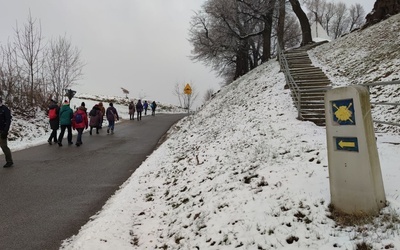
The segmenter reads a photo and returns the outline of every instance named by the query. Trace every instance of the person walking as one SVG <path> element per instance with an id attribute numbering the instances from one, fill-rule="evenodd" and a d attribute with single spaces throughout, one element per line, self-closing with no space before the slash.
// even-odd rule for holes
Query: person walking
<path id="1" fill-rule="evenodd" d="M 61 129 L 60 134 L 58 138 L 58 144 L 61 148 L 64 135 L 66 128 L 67 130 L 67 137 L 68 145 L 72 145 L 73 144 L 72 139 L 72 129 L 71 125 L 73 116 L 73 111 L 70 107 L 70 104 L 68 100 L 65 100 L 61 108 L 60 109 L 60 123 Z"/>
<path id="2" fill-rule="evenodd" d="M 99 107 L 102 114 L 100 124 L 99 129 L 102 129 L 103 122 L 104 120 L 104 116 L 106 115 L 105 108 L 102 102 L 99 102 Z"/>
<path id="3" fill-rule="evenodd" d="M 144 114 L 145 115 L 147 115 L 148 103 L 146 99 L 143 104 Z"/>
<path id="4" fill-rule="evenodd" d="M 155 112 L 157 105 L 155 101 L 154 100 L 151 104 L 152 114 L 152 116 L 155 116 Z"/>
<path id="5" fill-rule="evenodd" d="M 99 134 L 99 129 L 102 116 L 103 116 L 100 110 L 100 108 L 98 104 L 96 104 L 89 113 L 90 119 L 89 123 L 90 129 L 89 133 L 92 135 L 92 132 L 93 128 L 96 128 L 96 134 Z"/>
<path id="6" fill-rule="evenodd" d="M 59 115 L 60 109 L 58 105 L 57 106 L 57 102 L 52 99 L 51 98 L 48 112 L 50 127 L 52 131 L 48 140 L 49 145 L 52 145 L 52 142 L 57 143 L 58 138 L 57 137 L 57 131 L 59 128 L 59 122 L 60 124 Z"/>
<path id="7" fill-rule="evenodd" d="M 107 133 L 110 133 L 110 129 L 111 130 L 111 134 L 115 133 L 114 132 L 115 121 L 119 120 L 119 116 L 117 111 L 114 106 L 113 108 L 113 103 L 109 103 L 109 106 L 106 111 L 106 117 L 108 121 L 108 126 Z"/>
<path id="8" fill-rule="evenodd" d="M 85 106 L 85 102 L 82 102 L 80 107 L 79 108 L 83 109 L 85 112 L 87 116 L 87 108 Z"/>
<path id="9" fill-rule="evenodd" d="M 5 156 L 6 164 L 2 167 L 7 168 L 14 166 L 13 165 L 13 161 L 11 151 L 7 144 L 7 140 L 8 134 L 10 127 L 12 118 L 10 109 L 6 106 L 3 103 L 2 97 L 0 97 L 0 146 Z"/>
<path id="10" fill-rule="evenodd" d="M 82 145 L 82 138 L 83 130 L 88 128 L 88 119 L 85 106 L 83 106 L 81 105 L 73 115 L 72 122 L 72 126 L 74 130 L 76 129 L 78 133 L 76 143 L 75 145 L 78 147 L 81 145 Z"/>
<path id="11" fill-rule="evenodd" d="M 137 104 L 136 105 L 137 116 L 137 120 L 141 120 L 142 116 L 143 106 L 141 102 L 141 100 L 138 100 Z"/>
<path id="12" fill-rule="evenodd" d="M 129 111 L 130 120 L 134 120 L 135 106 L 133 101 L 130 102 L 128 107 Z"/>

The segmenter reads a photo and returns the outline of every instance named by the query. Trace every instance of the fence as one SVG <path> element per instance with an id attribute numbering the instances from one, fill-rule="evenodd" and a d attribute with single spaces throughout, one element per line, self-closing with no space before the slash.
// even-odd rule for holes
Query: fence
<path id="1" fill-rule="evenodd" d="M 396 121 L 380 120 L 374 120 L 373 119 L 374 123 L 395 126 L 400 126 L 400 92 L 399 94 L 400 86 L 400 81 L 390 81 L 386 82 L 377 82 L 362 84 L 363 86 L 367 87 L 369 92 L 388 92 L 392 90 L 388 89 L 390 90 L 383 90 L 382 87 L 394 86 L 395 85 L 394 91 L 390 92 L 393 93 L 398 93 L 397 99 L 398 97 L 399 102 L 380 101 L 380 102 L 371 101 L 371 108 L 374 109 L 377 107 L 386 106 L 390 108 L 386 109 L 393 114 L 389 114 L 388 117 L 392 117 L 391 118 Z M 376 93 L 374 98 L 378 98 L 380 93 Z M 378 90 L 372 89 L 375 87 L 379 87 L 379 89 Z M 397 119 L 396 116 L 395 111 L 396 113 L 397 111 Z M 395 108 L 399 107 L 399 109 Z M 379 110 L 382 111 L 382 109 Z"/>

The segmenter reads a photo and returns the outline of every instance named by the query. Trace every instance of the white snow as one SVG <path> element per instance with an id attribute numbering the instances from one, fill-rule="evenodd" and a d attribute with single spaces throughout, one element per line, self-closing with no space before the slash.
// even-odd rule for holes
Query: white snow
<path id="1" fill-rule="evenodd" d="M 299 121 L 288 90 L 284 90 L 285 80 L 275 59 L 265 63 L 221 90 L 200 112 L 185 118 L 169 131 L 169 137 L 136 171 L 109 200 L 102 209 L 83 226 L 78 234 L 63 242 L 62 249 L 357 249 L 356 244 L 366 243 L 374 249 L 400 249 L 400 193 L 398 181 L 400 177 L 400 137 L 396 129 L 386 129 L 384 133 L 377 133 L 377 142 L 386 196 L 388 203 L 378 216 L 366 224 L 346 226 L 339 225 L 331 218 L 329 210 L 330 199 L 325 127 L 317 126 L 310 122 Z M 399 46 L 400 15 L 397 15 L 382 23 L 318 47 L 309 52 L 314 64 L 320 66 L 334 83 L 334 87 L 357 82 L 399 79 L 399 57 L 391 56 Z M 380 41 L 379 53 L 387 55 L 377 60 L 375 56 L 378 49 L 369 43 Z M 386 44 L 384 39 L 380 39 L 382 28 L 390 43 Z M 393 95 L 388 100 L 398 101 L 398 97 Z M 388 68 L 392 69 L 388 76 Z"/>

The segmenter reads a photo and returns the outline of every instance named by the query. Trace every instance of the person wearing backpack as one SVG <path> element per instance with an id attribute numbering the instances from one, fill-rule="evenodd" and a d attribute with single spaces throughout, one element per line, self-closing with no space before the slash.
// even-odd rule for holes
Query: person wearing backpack
<path id="1" fill-rule="evenodd" d="M 109 103 L 109 106 L 106 111 L 106 117 L 108 121 L 108 126 L 107 133 L 110 133 L 110 129 L 112 135 L 114 133 L 114 129 L 115 121 L 120 119 L 117 111 L 114 106 L 113 108 L 113 103 Z"/>
<path id="2" fill-rule="evenodd" d="M 52 145 L 52 142 L 57 143 L 58 140 L 57 135 L 57 131 L 59 128 L 59 122 L 60 124 L 59 117 L 59 113 L 60 109 L 58 105 L 57 106 L 57 102 L 52 99 L 51 98 L 48 112 L 50 127 L 52 131 L 48 140 L 49 145 Z"/>
<path id="3" fill-rule="evenodd" d="M 75 144 L 78 148 L 81 144 L 82 146 L 82 137 L 83 131 L 84 129 L 88 129 L 88 119 L 85 106 L 80 106 L 77 110 L 73 115 L 72 122 L 72 126 L 74 130 L 76 129 L 78 133 L 77 138 L 76 144 Z"/>
<path id="4" fill-rule="evenodd" d="M 64 135 L 66 129 L 67 129 L 68 135 L 67 134 L 68 145 L 72 145 L 73 144 L 72 139 L 72 131 L 71 122 L 73 115 L 73 111 L 70 107 L 69 101 L 65 100 L 61 108 L 60 109 L 59 117 L 60 121 L 61 130 L 60 134 L 58 138 L 58 144 L 61 148 Z"/>
<path id="5" fill-rule="evenodd" d="M 154 100 L 151 104 L 152 114 L 152 116 L 155 116 L 155 112 L 157 105 L 155 101 Z"/>

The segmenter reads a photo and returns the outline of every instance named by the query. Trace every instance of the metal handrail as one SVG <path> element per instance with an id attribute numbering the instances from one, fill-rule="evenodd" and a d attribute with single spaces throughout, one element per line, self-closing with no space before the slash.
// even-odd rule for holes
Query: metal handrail
<path id="1" fill-rule="evenodd" d="M 363 86 L 367 87 L 369 94 L 370 92 L 370 87 L 379 86 L 383 86 L 400 84 L 400 81 L 398 80 L 394 81 L 388 81 L 376 82 L 361 84 Z M 394 102 L 370 102 L 372 106 L 373 105 L 380 105 L 393 106 L 395 107 L 400 106 L 400 103 Z M 398 122 L 381 121 L 377 120 L 373 120 L 374 123 L 384 124 L 394 126 L 400 126 L 400 123 Z"/>
<path id="2" fill-rule="evenodd" d="M 285 76 L 287 84 L 288 82 L 289 87 L 291 90 L 295 95 L 295 103 L 297 107 L 298 113 L 298 119 L 301 119 L 301 103 L 300 105 L 301 99 L 301 94 L 300 89 L 296 82 L 294 80 L 290 73 L 290 69 L 286 58 L 284 54 L 279 45 L 277 47 L 278 53 L 278 57 L 280 64 L 281 69 Z"/>

